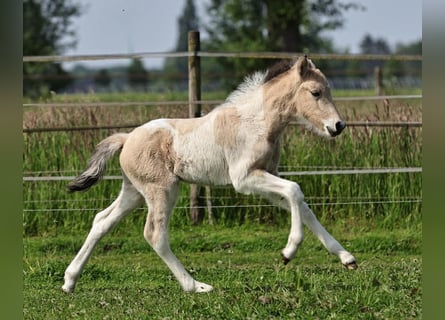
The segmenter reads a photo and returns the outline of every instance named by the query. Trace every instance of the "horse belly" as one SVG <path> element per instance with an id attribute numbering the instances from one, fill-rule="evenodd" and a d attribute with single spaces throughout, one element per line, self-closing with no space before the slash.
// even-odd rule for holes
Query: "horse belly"
<path id="1" fill-rule="evenodd" d="M 188 145 L 188 147 L 181 146 L 176 149 L 179 157 L 177 165 L 175 168 L 175 174 L 183 180 L 192 183 L 208 185 L 225 185 L 231 183 L 227 162 L 226 162 L 223 149 L 214 145 L 197 144 L 195 145 Z"/>

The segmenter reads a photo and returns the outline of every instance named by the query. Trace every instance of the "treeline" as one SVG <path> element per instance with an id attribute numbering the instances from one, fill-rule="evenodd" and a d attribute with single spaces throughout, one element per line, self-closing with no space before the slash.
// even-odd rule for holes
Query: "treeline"
<path id="1" fill-rule="evenodd" d="M 206 8 L 207 16 L 206 23 L 202 23 L 193 0 L 186 0 L 181 15 L 177 20 L 178 38 L 171 51 L 187 51 L 187 33 L 191 30 L 199 30 L 206 35 L 201 44 L 201 49 L 205 51 L 234 52 L 264 51 L 318 53 L 335 53 L 348 54 L 348 49 L 337 48 L 330 38 L 325 36 L 325 32 L 341 28 L 345 21 L 343 14 L 349 10 L 367 10 L 357 2 L 344 2 L 329 0 L 274 1 L 268 0 L 209 0 Z M 23 70 L 24 86 L 24 96 L 41 97 L 51 92 L 100 91 L 160 91 L 184 89 L 187 82 L 187 58 L 167 58 L 160 69 L 148 69 L 141 60 L 134 59 L 129 61 L 127 65 L 111 68 L 89 69 L 80 64 L 68 71 L 61 64 L 47 63 L 24 63 Z M 25 0 L 23 4 L 24 16 L 24 36 L 23 51 L 24 55 L 43 55 L 62 54 L 68 48 L 75 46 L 76 40 L 72 24 L 74 19 L 86 11 L 76 1 L 52 0 Z M 372 77 L 375 67 L 381 67 L 386 78 L 403 77 L 421 77 L 421 62 L 333 60 L 321 60 L 316 63 L 330 78 L 365 77 Z M 204 58 L 202 62 L 202 82 L 206 89 L 233 89 L 245 75 L 255 70 L 265 70 L 273 61 L 260 59 Z M 360 46 L 361 54 L 422 54 L 422 39 L 411 43 L 391 45 L 384 39 L 367 34 L 363 36 Z"/>

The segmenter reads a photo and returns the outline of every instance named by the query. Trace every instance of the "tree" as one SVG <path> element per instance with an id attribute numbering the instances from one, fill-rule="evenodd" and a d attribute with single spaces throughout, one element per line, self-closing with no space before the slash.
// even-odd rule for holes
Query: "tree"
<path id="1" fill-rule="evenodd" d="M 418 40 L 407 44 L 402 44 L 400 43 L 396 45 L 395 53 L 397 54 L 420 55 L 422 55 L 422 40 Z M 401 67 L 402 71 L 405 75 L 421 77 L 422 69 L 422 61 L 407 61 L 402 63 L 400 67 Z"/>
<path id="2" fill-rule="evenodd" d="M 145 68 L 141 60 L 139 59 L 132 59 L 130 64 L 127 70 L 127 77 L 129 85 L 135 89 L 138 90 L 146 91 L 147 89 L 148 82 L 149 78 L 148 72 Z"/>
<path id="3" fill-rule="evenodd" d="M 61 54 L 67 49 L 75 46 L 75 31 L 71 27 L 73 19 L 81 14 L 82 10 L 81 6 L 70 0 L 23 0 L 23 56 L 42 55 L 50 55 Z M 24 83 L 23 88 L 26 95 L 37 95 L 44 90 L 50 90 L 57 91 L 63 88 L 70 83 L 70 79 L 67 73 L 60 64 L 46 63 L 28 63 L 23 64 Z"/>
<path id="4" fill-rule="evenodd" d="M 193 0 L 187 0 L 184 7 L 181 15 L 178 19 L 178 37 L 175 48 L 175 51 L 182 52 L 188 50 L 188 32 L 190 31 L 199 30 L 199 24 L 200 26 L 199 18 L 196 11 L 196 7 Z M 188 64 L 187 59 L 181 58 L 168 58 L 166 60 L 164 70 L 167 72 L 172 73 L 187 74 L 188 70 Z"/>
<path id="5" fill-rule="evenodd" d="M 199 26 L 200 24 L 198 16 L 196 11 L 196 7 L 193 0 L 187 0 L 182 13 L 178 20 L 178 34 L 179 34 L 176 46 L 176 51 L 188 51 L 188 32 L 190 31 L 199 30 Z"/>
<path id="6" fill-rule="evenodd" d="M 98 85 L 103 88 L 108 88 L 111 83 L 112 79 L 107 69 L 100 69 L 94 76 L 94 82 Z"/>
<path id="7" fill-rule="evenodd" d="M 391 54 L 391 49 L 388 43 L 382 38 L 374 38 L 369 34 L 365 34 L 361 41 L 359 45 L 362 54 Z M 385 62 L 376 60 L 370 61 L 363 61 L 362 65 L 365 72 L 370 75 L 373 74 L 375 68 L 378 67 L 382 68 Z"/>
<path id="8" fill-rule="evenodd" d="M 343 11 L 361 8 L 357 3 L 343 3 L 333 0 L 285 0 L 281 1 L 267 0 L 212 0 L 208 8 L 210 20 L 206 27 L 209 37 L 207 48 L 217 51 L 236 51 L 240 52 L 251 51 L 332 52 L 332 42 L 321 34 L 325 31 L 332 30 L 343 26 Z M 256 69 L 264 69 L 270 65 L 270 61 L 254 59 L 249 60 L 221 59 L 221 63 L 228 69 L 237 71 L 241 76 Z M 237 77 L 236 82 L 241 78 Z"/>
<path id="9" fill-rule="evenodd" d="M 360 44 L 361 53 L 366 54 L 389 54 L 391 53 L 391 49 L 387 41 L 382 38 L 373 38 L 370 34 L 366 34 L 361 41 Z"/>

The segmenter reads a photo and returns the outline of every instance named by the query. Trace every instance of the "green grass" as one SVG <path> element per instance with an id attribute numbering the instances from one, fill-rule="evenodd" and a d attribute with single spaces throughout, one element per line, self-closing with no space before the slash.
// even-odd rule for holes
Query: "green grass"
<path id="1" fill-rule="evenodd" d="M 355 255 L 359 262 L 359 269 L 352 271 L 343 268 L 337 258 L 328 254 L 314 236 L 308 234 L 295 259 L 286 266 L 281 264 L 279 253 L 286 241 L 288 229 L 264 226 L 227 228 L 204 226 L 186 230 L 180 229 L 172 230 L 172 248 L 195 278 L 213 285 L 216 290 L 207 294 L 196 294 L 184 293 L 167 268 L 144 241 L 142 236 L 122 237 L 114 233 L 99 244 L 80 279 L 74 294 L 66 294 L 61 291 L 64 270 L 83 241 L 82 237 L 32 238 L 25 239 L 24 276 L 24 319 L 74 319 L 78 318 L 99 319 L 256 319 L 283 318 L 310 319 L 413 319 L 422 317 L 421 300 L 421 234 L 418 229 L 406 230 L 395 230 L 391 233 L 376 231 L 360 233 L 355 225 L 345 233 L 337 224 L 332 231 L 343 244 Z"/>
<path id="2" fill-rule="evenodd" d="M 158 101 L 188 101 L 188 92 L 182 92 L 173 91 L 165 93 L 133 92 L 98 93 L 80 94 L 53 94 L 47 98 L 35 99 L 24 97 L 24 103 L 43 102 L 86 102 L 86 100 L 90 102 L 111 102 Z M 344 90 L 336 89 L 333 93 L 334 98 L 342 97 L 363 96 L 375 96 L 375 89 L 350 89 Z M 420 88 L 413 89 L 395 88 L 388 88 L 386 94 L 397 95 L 422 95 L 422 89 Z M 202 100 L 218 100 L 225 99 L 228 94 L 226 91 L 218 91 L 208 92 L 204 91 L 202 94 Z"/>

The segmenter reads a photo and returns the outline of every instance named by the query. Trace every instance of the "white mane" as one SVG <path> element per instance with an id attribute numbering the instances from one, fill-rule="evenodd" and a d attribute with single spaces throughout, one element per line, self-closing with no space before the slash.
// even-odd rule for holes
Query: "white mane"
<path id="1" fill-rule="evenodd" d="M 265 77 L 267 73 L 268 72 L 256 72 L 246 77 L 245 77 L 244 81 L 237 87 L 238 88 L 231 93 L 230 93 L 225 102 L 232 103 L 234 103 L 247 94 L 251 93 L 260 87 L 264 82 Z"/>

